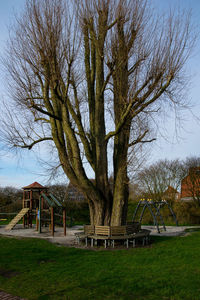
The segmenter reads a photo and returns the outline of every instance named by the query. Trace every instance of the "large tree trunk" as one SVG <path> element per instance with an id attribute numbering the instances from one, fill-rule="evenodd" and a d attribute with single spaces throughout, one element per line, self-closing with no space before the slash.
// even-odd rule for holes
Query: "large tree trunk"
<path id="1" fill-rule="evenodd" d="M 128 206 L 129 188 L 129 180 L 127 174 L 127 154 L 128 150 L 129 136 L 130 126 L 126 126 L 125 130 L 122 130 L 119 135 L 115 137 L 114 154 L 114 185 L 113 204 L 111 222 L 112 225 L 122 225 L 126 223 L 127 211 Z"/>
<path id="2" fill-rule="evenodd" d="M 124 24 L 120 19 L 117 23 L 116 31 L 117 37 L 117 48 L 113 50 L 113 57 L 116 61 L 116 67 L 114 75 L 113 73 L 114 97 L 115 126 L 119 127 L 121 122 L 124 122 L 123 126 L 115 136 L 114 141 L 114 153 L 113 157 L 114 175 L 114 182 L 113 203 L 111 221 L 111 225 L 121 225 L 126 223 L 127 211 L 128 206 L 129 188 L 129 182 L 127 174 L 127 162 L 129 142 L 130 131 L 131 121 L 129 118 L 124 118 L 124 113 L 128 105 L 128 55 L 127 42 L 125 39 L 124 28 Z"/>
<path id="3" fill-rule="evenodd" d="M 94 201 L 89 200 L 88 202 L 90 215 L 90 219 L 91 225 L 110 225 L 111 215 L 111 211 L 106 204 L 106 202 L 104 201 L 100 202 Z"/>

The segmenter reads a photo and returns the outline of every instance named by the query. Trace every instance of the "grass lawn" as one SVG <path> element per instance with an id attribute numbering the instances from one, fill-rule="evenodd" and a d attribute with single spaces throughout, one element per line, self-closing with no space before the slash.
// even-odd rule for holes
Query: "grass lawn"
<path id="1" fill-rule="evenodd" d="M 152 238 L 153 242 L 151 246 L 143 248 L 133 248 L 121 250 L 101 250 L 95 251 L 57 246 L 40 239 L 27 239 L 7 238 L 0 235 L 0 289 L 12 294 L 29 299 L 133 299 L 160 299 L 189 300 L 200 299 L 200 232 L 195 232 L 190 235 L 182 237 L 156 237 Z"/>

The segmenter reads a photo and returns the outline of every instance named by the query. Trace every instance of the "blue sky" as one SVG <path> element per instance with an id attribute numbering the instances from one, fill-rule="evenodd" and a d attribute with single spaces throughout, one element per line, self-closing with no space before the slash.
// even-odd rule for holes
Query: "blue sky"
<path id="1" fill-rule="evenodd" d="M 182 128 L 179 133 L 179 138 L 177 139 L 175 131 L 175 126 L 173 118 L 167 120 L 165 126 L 166 131 L 165 138 L 159 137 L 157 141 L 151 145 L 150 157 L 149 162 L 152 162 L 158 159 L 173 159 L 178 158 L 183 159 L 188 156 L 200 156 L 200 138 L 199 140 L 200 124 L 196 120 L 195 116 L 200 118 L 200 40 L 199 36 L 192 57 L 186 66 L 187 74 L 191 78 L 190 87 L 188 92 L 188 96 L 193 105 L 192 112 L 184 112 L 184 122 Z M 0 158 L 0 186 L 11 185 L 17 187 L 21 187 L 29 184 L 36 180 L 42 184 L 46 183 L 45 177 L 39 175 L 42 171 L 34 153 L 27 150 L 22 153 L 20 158 L 15 156 L 14 153 L 8 153 L 4 151 Z M 8 37 L 8 26 L 13 20 L 14 13 L 20 13 L 25 2 L 25 0 L 0 0 L 0 26 L 1 30 L 0 37 L 0 54 L 1 56 L 6 49 L 6 41 Z M 200 0 L 152 0 L 154 6 L 160 10 L 161 12 L 166 10 L 170 6 L 174 6 L 187 9 L 192 9 L 192 20 L 197 29 L 200 28 Z M 3 78 L 3 72 L 0 66 L 0 98 L 2 99 L 7 97 L 2 78 Z M 42 154 L 45 158 L 45 151 L 42 151 Z"/>
<path id="2" fill-rule="evenodd" d="M 188 93 L 188 97 L 191 102 L 193 106 L 191 112 L 188 111 L 184 113 L 184 121 L 182 124 L 182 128 L 179 132 L 179 139 L 176 138 L 175 127 L 173 120 L 166 123 L 166 128 L 168 132 L 168 138 L 166 142 L 164 138 L 160 138 L 155 144 L 153 148 L 152 155 L 152 160 L 165 158 L 172 159 L 178 158 L 183 159 L 188 156 L 200 156 L 200 141 L 199 137 L 200 125 L 196 118 L 200 118 L 200 36 L 199 34 L 196 43 L 192 56 L 188 62 L 186 66 L 187 74 L 190 79 L 190 83 Z M 153 0 L 154 5 L 160 9 L 160 11 L 166 10 L 170 7 L 175 7 L 183 9 L 192 11 L 192 22 L 197 32 L 200 34 L 200 0 Z"/>

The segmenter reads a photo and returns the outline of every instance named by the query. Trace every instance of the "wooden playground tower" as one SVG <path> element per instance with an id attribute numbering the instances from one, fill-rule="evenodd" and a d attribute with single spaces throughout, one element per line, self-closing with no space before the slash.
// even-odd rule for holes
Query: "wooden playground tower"
<path id="1" fill-rule="evenodd" d="M 48 193 L 48 189 L 37 182 L 31 184 L 22 188 L 23 190 L 22 210 L 18 214 L 7 226 L 6 229 L 9 230 L 13 229 L 19 220 L 23 218 L 23 224 L 24 228 L 27 226 L 32 227 L 33 216 L 36 218 L 36 229 L 40 234 L 42 231 L 42 225 L 48 223 L 50 227 L 52 236 L 54 236 L 55 228 L 55 214 L 57 210 L 62 210 L 62 220 L 64 232 L 64 235 L 66 235 L 66 210 L 58 200 L 50 193 Z M 50 219 L 44 219 L 44 215 L 50 213 Z"/>

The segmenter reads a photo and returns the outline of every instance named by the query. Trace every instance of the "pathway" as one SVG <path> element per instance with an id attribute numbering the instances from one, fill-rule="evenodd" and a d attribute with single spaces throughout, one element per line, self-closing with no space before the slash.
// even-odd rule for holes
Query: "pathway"
<path id="1" fill-rule="evenodd" d="M 2 291 L 0 291 L 0 299 L 3 300 L 26 300 L 26 299 L 11 295 L 12 294 L 8 294 Z"/>

